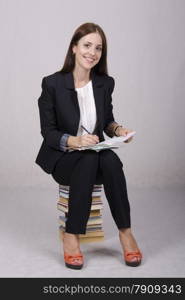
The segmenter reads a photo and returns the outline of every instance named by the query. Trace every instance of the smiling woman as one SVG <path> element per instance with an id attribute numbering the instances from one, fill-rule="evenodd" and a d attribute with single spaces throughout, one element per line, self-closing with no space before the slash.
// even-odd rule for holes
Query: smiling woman
<path id="1" fill-rule="evenodd" d="M 102 49 L 102 45 L 101 43 L 97 45 L 95 45 L 97 44 L 89 41 L 90 40 L 94 40 L 94 42 L 100 40 L 101 40 L 101 36 L 97 33 L 91 33 L 93 34 L 89 34 L 81 39 L 78 44 L 78 46 L 74 46 L 73 49 L 73 53 L 76 54 L 76 60 L 78 56 L 77 51 L 78 51 L 77 48 L 79 48 L 79 53 L 81 47 L 81 55 L 88 61 L 86 62 L 93 63 L 98 62 L 101 56 Z"/>
<path id="2" fill-rule="evenodd" d="M 63 239 L 64 259 L 67 267 L 78 269 L 83 267 L 83 258 L 79 242 L 79 234 L 85 234 L 90 212 L 92 199 L 92 191 L 94 184 L 103 184 L 112 215 L 119 231 L 119 236 L 123 252 L 123 257 L 126 264 L 132 266 L 138 266 L 141 262 L 141 253 L 131 232 L 130 207 L 128 199 L 126 182 L 123 170 L 123 165 L 117 154 L 112 150 L 108 149 L 98 152 L 92 150 L 78 151 L 79 146 L 89 146 L 105 140 L 103 133 L 104 131 L 109 137 L 125 135 L 130 131 L 117 123 L 114 118 L 112 100 L 112 93 L 114 89 L 114 78 L 108 75 L 107 66 L 107 44 L 105 34 L 99 25 L 92 23 L 85 23 L 75 30 L 70 43 L 62 70 L 43 78 L 42 85 L 42 93 L 38 100 L 40 115 L 41 133 L 44 139 L 36 160 L 43 170 L 52 175 L 53 179 L 59 184 L 70 185 L 69 204 L 69 209 L 65 226 L 65 231 Z"/>
<path id="3" fill-rule="evenodd" d="M 72 51 L 73 51 L 73 55 L 75 55 L 75 68 L 73 72 L 75 81 L 75 87 L 80 86 L 85 83 L 84 81 L 84 77 L 85 77 L 83 73 L 81 73 L 81 78 L 80 78 L 78 70 L 81 69 L 85 70 L 90 71 L 90 68 L 92 68 L 99 63 L 100 60 L 102 55 L 102 39 L 99 33 L 95 32 L 96 33 L 91 33 L 86 35 L 79 40 L 78 44 L 73 46 Z"/>
<path id="4" fill-rule="evenodd" d="M 99 25 L 91 23 L 86 23 L 78 27 L 74 33 L 69 46 L 66 56 L 65 60 L 64 65 L 61 71 L 66 72 L 72 71 L 75 67 L 75 63 L 78 62 L 83 64 L 82 59 L 84 60 L 85 68 L 94 68 L 95 71 L 100 74 L 108 74 L 107 68 L 107 64 L 106 60 L 107 56 L 107 44 L 106 37 L 103 31 Z"/>

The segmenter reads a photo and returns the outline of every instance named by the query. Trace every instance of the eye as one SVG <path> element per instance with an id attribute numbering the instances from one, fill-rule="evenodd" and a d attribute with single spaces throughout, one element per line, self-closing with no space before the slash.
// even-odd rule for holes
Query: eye
<path id="1" fill-rule="evenodd" d="M 102 51 L 102 48 L 100 47 L 95 48 L 99 51 Z M 85 47 L 89 47 L 91 45 L 89 44 L 84 44 Z"/>

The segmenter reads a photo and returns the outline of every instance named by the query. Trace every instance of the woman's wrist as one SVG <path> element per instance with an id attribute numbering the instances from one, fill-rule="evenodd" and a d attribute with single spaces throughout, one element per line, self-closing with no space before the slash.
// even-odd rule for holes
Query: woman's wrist
<path id="1" fill-rule="evenodd" d="M 80 136 L 69 136 L 68 140 L 67 141 L 67 146 L 72 147 L 74 147 L 75 148 L 80 146 Z"/>
<path id="2" fill-rule="evenodd" d="M 118 128 L 123 128 L 123 126 L 121 125 L 117 125 L 114 130 L 114 135 L 118 137 L 119 136 L 118 132 L 119 132 Z"/>
<path id="3" fill-rule="evenodd" d="M 67 142 L 67 146 L 72 147 L 74 147 L 75 140 L 75 136 L 72 136 L 72 135 L 68 137 Z"/>

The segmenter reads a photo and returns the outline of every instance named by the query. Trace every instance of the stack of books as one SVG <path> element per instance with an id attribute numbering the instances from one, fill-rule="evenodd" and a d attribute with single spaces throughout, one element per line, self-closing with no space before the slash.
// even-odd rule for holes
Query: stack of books
<path id="1" fill-rule="evenodd" d="M 103 207 L 101 196 L 102 189 L 102 185 L 94 185 L 92 193 L 92 202 L 90 214 L 86 227 L 86 234 L 79 234 L 79 238 L 81 243 L 94 242 L 96 242 L 104 240 L 104 233 L 102 225 L 102 215 L 101 210 Z M 67 219 L 68 213 L 68 208 L 69 194 L 70 186 L 63 185 L 59 185 L 59 199 L 57 203 L 57 207 L 60 213 L 62 212 L 63 214 L 59 216 L 59 228 L 60 238 L 62 239 L 63 232 L 65 232 L 65 224 Z"/>

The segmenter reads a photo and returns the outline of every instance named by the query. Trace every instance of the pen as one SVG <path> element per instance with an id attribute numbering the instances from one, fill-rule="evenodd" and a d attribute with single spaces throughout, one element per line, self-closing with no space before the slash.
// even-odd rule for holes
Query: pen
<path id="1" fill-rule="evenodd" d="M 87 133 L 91 134 L 82 124 L 81 126 Z"/>
<path id="2" fill-rule="evenodd" d="M 79 147 L 66 146 L 63 148 L 68 149 L 78 149 Z M 87 133 L 91 134 L 82 124 L 81 126 Z"/>
<path id="3" fill-rule="evenodd" d="M 92 134 L 82 125 L 81 126 L 88 134 Z"/>

